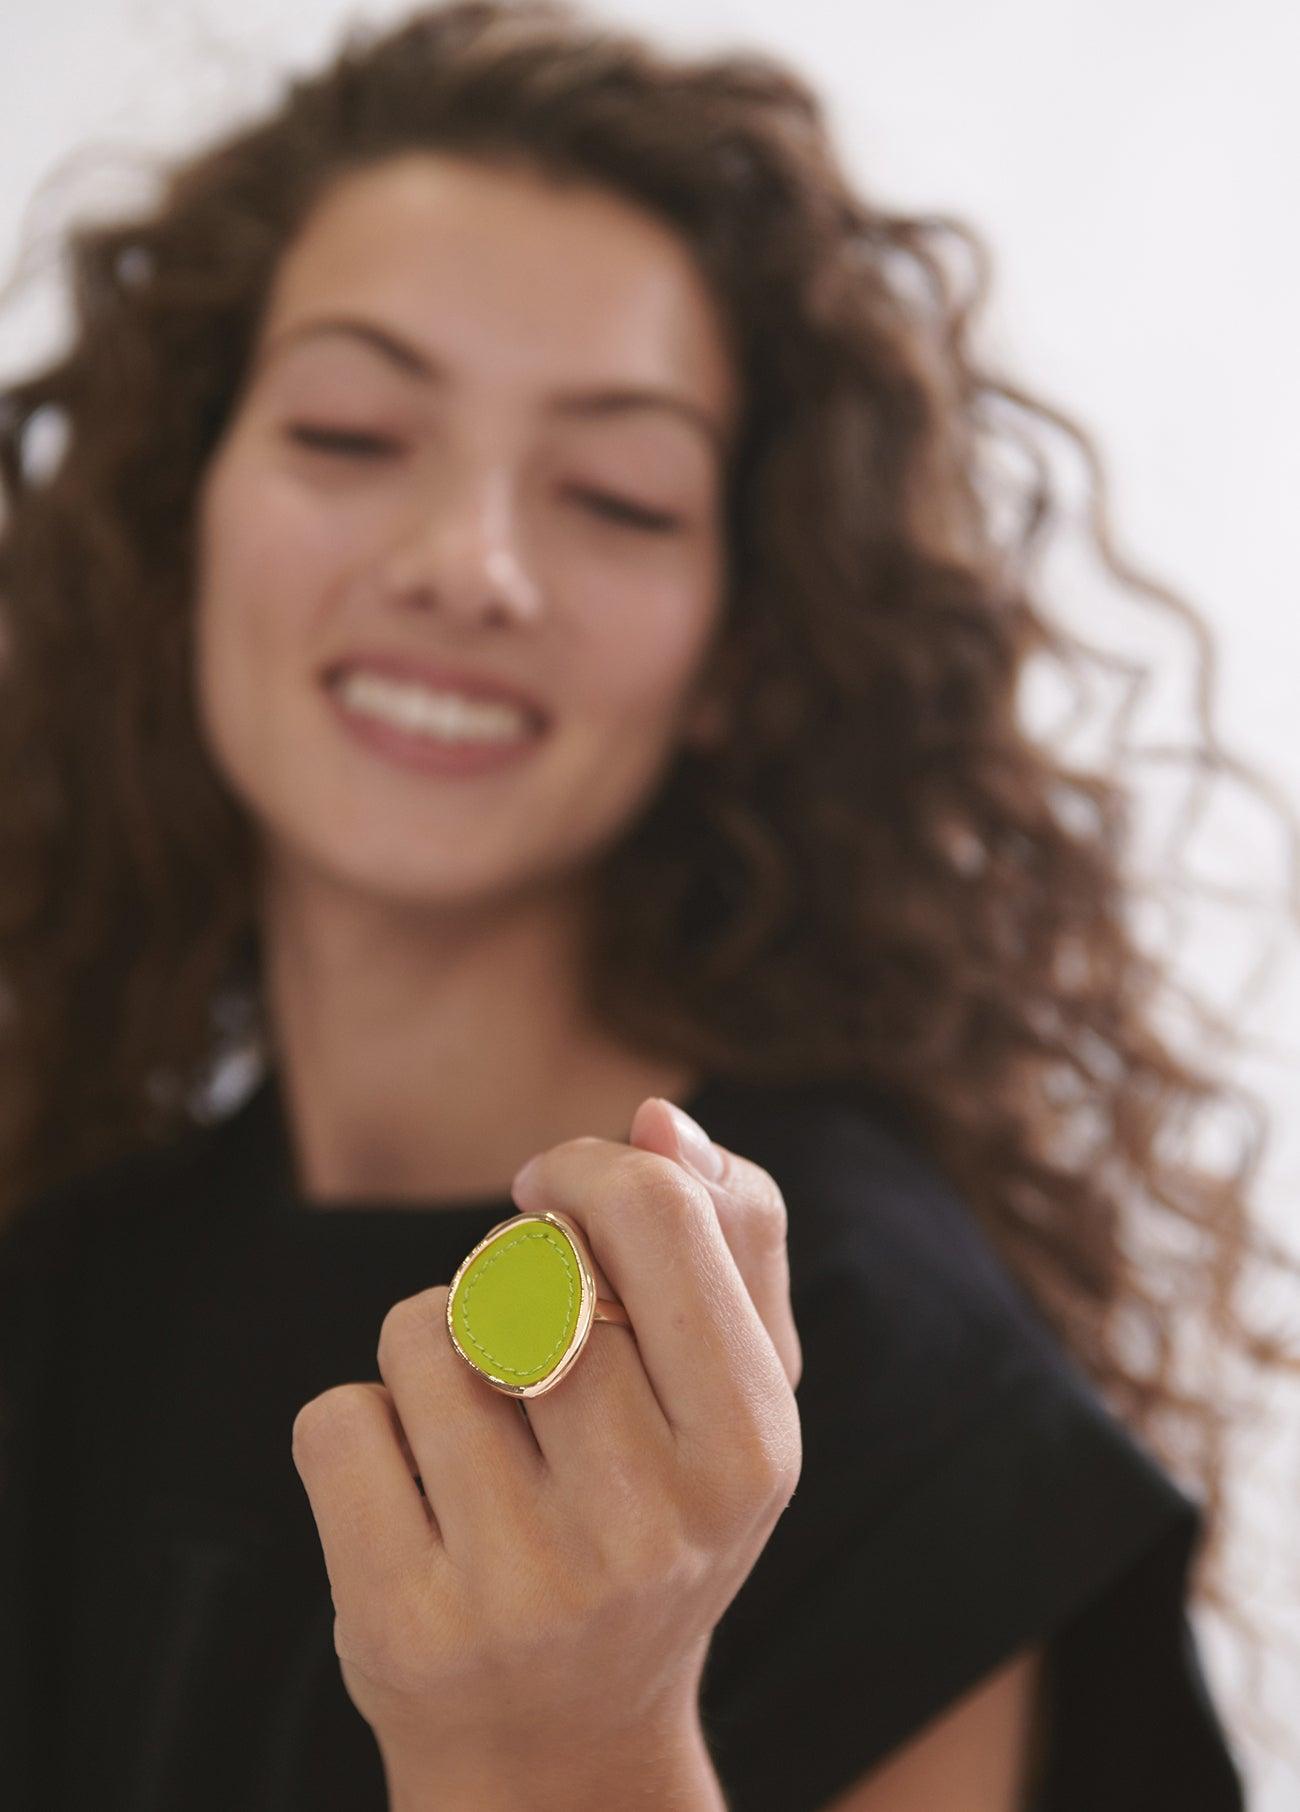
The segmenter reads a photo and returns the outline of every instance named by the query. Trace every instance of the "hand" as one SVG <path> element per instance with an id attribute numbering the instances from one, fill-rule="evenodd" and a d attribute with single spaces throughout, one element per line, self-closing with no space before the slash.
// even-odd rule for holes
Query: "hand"
<path id="1" fill-rule="evenodd" d="M 784 1200 L 774 1179 L 756 1164 L 716 1146 L 722 1175 L 708 1180 L 684 1158 L 669 1107 L 653 1096 L 640 1105 L 628 1145 L 584 1136 L 549 1148 L 518 1172 L 511 1191 L 520 1212 L 557 1209 L 579 1224 L 595 1261 L 599 1294 L 618 1297 L 632 1325 L 596 1323 L 572 1372 L 553 1390 L 523 1403 L 493 1389 L 453 1350 L 445 1324 L 448 1284 L 397 1302 L 382 1322 L 377 1360 L 384 1381 L 337 1385 L 303 1406 L 293 1424 L 293 1456 L 316 1518 L 335 1606 L 335 1643 L 347 1692 L 374 1731 L 389 1771 L 468 1779 L 483 1762 L 529 1770 L 693 1727 L 708 1642 L 794 1492 L 803 1458 L 795 1394 L 802 1358 L 790 1304 Z"/>

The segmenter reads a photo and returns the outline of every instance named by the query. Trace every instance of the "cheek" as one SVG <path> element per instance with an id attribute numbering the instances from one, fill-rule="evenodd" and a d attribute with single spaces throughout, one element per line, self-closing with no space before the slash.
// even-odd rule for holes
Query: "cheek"
<path id="1" fill-rule="evenodd" d="M 304 619 L 339 558 L 342 534 L 323 511 L 310 511 L 272 476 L 233 468 L 214 477 L 201 518 L 202 607 L 223 631 L 258 644 L 263 651 L 301 631 Z"/>
<path id="2" fill-rule="evenodd" d="M 235 458 L 213 469 L 205 490 L 199 521 L 200 547 L 198 613 L 198 637 L 213 680 L 235 680 L 252 693 L 287 675 L 300 680 L 322 636 L 316 617 L 327 610 L 354 535 L 343 515 L 312 506 L 273 472 Z"/>
<path id="3" fill-rule="evenodd" d="M 578 640 L 582 648 L 581 671 L 564 690 L 592 714 L 601 718 L 661 720 L 689 687 L 704 658 L 719 612 L 718 581 L 713 565 L 702 562 L 654 581 L 626 582 L 613 593 L 584 599 L 581 608 Z"/>
<path id="4" fill-rule="evenodd" d="M 195 605 L 195 690 L 199 712 L 210 743 L 226 756 L 226 765 L 245 765 L 253 747 L 283 715 L 269 709 L 269 694 L 284 678 L 302 680 L 313 643 L 310 618 L 335 554 L 315 527 L 273 481 L 230 466 L 212 471 L 199 516 L 198 590 Z"/>

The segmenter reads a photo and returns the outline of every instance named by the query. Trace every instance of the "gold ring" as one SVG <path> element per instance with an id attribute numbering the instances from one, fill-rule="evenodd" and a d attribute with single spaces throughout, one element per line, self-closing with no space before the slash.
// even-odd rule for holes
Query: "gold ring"
<path id="1" fill-rule="evenodd" d="M 574 1366 L 597 1320 L 631 1327 L 627 1312 L 616 1298 L 598 1296 L 594 1263 L 581 1230 L 569 1217 L 555 1211 L 516 1214 L 494 1226 L 468 1253 L 457 1269 L 447 1297 L 446 1318 L 451 1343 L 459 1356 L 497 1391 L 519 1398 L 533 1398 L 553 1388 Z"/>

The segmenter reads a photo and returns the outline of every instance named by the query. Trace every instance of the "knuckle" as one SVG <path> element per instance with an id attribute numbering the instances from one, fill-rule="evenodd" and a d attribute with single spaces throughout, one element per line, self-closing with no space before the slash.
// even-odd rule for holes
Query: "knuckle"
<path id="1" fill-rule="evenodd" d="M 624 1604 L 641 1602 L 649 1595 L 674 1594 L 687 1590 L 698 1581 L 703 1559 L 687 1528 L 684 1519 L 661 1511 L 625 1522 L 609 1571 L 615 1585 L 615 1597 Z"/>
<path id="2" fill-rule="evenodd" d="M 449 1285 L 440 1285 L 399 1300 L 388 1309 L 381 1324 L 377 1354 L 381 1375 L 390 1360 L 411 1351 L 427 1352 L 438 1325 L 445 1320 L 445 1308 Z"/>
<path id="3" fill-rule="evenodd" d="M 768 1445 L 768 1467 L 767 1474 L 770 1504 L 783 1510 L 794 1494 L 801 1476 L 803 1459 L 801 1431 L 797 1414 L 782 1432 L 774 1435 Z"/>
<path id="4" fill-rule="evenodd" d="M 625 1218 L 629 1215 L 644 1216 L 661 1225 L 665 1220 L 683 1225 L 701 1214 L 707 1192 L 670 1159 L 648 1152 L 631 1151 L 621 1166 L 615 1213 Z M 609 1195 L 604 1198 L 608 1208 Z"/>
<path id="5" fill-rule="evenodd" d="M 716 1213 L 733 1254 L 743 1262 L 788 1264 L 788 1211 L 783 1191 L 770 1173 L 750 1160 L 732 1157 L 728 1181 L 716 1198 Z"/>
<path id="6" fill-rule="evenodd" d="M 584 1151 L 588 1148 L 607 1143 L 595 1135 L 586 1134 L 574 1136 L 549 1147 L 537 1154 L 533 1161 L 540 1167 L 544 1164 Z"/>
<path id="7" fill-rule="evenodd" d="M 418 1624 L 408 1595 L 399 1592 L 384 1594 L 382 1609 L 373 1601 L 359 1618 L 355 1615 L 345 1618 L 336 1613 L 334 1624 L 334 1645 L 336 1654 L 372 1682 L 379 1683 L 399 1696 L 420 1696 L 429 1684 L 431 1669 L 427 1630 Z"/>
<path id="8" fill-rule="evenodd" d="M 687 1596 L 697 1587 L 706 1568 L 707 1545 L 698 1540 L 691 1520 L 683 1509 L 679 1514 L 671 1504 L 660 1504 L 619 1520 L 611 1519 L 610 1527 L 571 1545 L 561 1583 L 554 1584 L 547 1608 L 546 1626 L 553 1637 L 556 1627 L 562 1627 L 570 1639 L 583 1639 L 635 1625 L 658 1606 Z"/>
<path id="9" fill-rule="evenodd" d="M 660 1455 L 658 1443 L 648 1440 L 638 1446 L 624 1441 L 610 1440 L 602 1452 L 600 1478 L 602 1503 L 607 1507 L 602 1520 L 610 1530 L 617 1532 L 644 1519 L 647 1506 L 662 1498 L 665 1460 Z"/>
<path id="10" fill-rule="evenodd" d="M 746 1162 L 746 1186 L 736 1192 L 747 1231 L 760 1250 L 766 1251 L 784 1246 L 788 1235 L 788 1209 L 783 1192 L 773 1176 L 759 1165 Z"/>
<path id="11" fill-rule="evenodd" d="M 802 1444 L 797 1412 L 792 1417 L 774 1412 L 768 1415 L 739 1414 L 734 1420 L 726 1442 L 720 1445 L 708 1477 L 710 1511 L 725 1526 L 746 1525 L 770 1515 L 774 1509 L 783 1508 L 795 1491 L 802 1468 Z"/>
<path id="12" fill-rule="evenodd" d="M 364 1387 L 346 1383 L 329 1388 L 300 1407 L 293 1421 L 290 1448 L 295 1456 L 336 1449 L 341 1440 L 346 1440 L 349 1429 L 360 1425 L 361 1418 L 371 1418 L 374 1414 L 370 1394 Z"/>
<path id="13" fill-rule="evenodd" d="M 788 1232 L 788 1210 L 784 1194 L 777 1182 L 768 1172 L 760 1170 L 758 1184 L 755 1191 L 753 1214 L 758 1226 L 773 1243 L 780 1243 L 786 1240 Z"/>
<path id="14" fill-rule="evenodd" d="M 801 1437 L 797 1430 L 787 1442 L 779 1458 L 775 1479 L 775 1501 L 778 1508 L 783 1511 L 796 1492 L 802 1473 L 803 1454 Z"/>
<path id="15" fill-rule="evenodd" d="M 687 1536 L 687 1525 L 679 1499 L 680 1484 L 670 1473 L 671 1455 L 612 1444 L 613 1450 L 603 1456 L 601 1477 L 602 1515 L 591 1542 L 596 1573 L 624 1574 L 633 1579 L 653 1577 L 660 1563 L 671 1563 Z"/>

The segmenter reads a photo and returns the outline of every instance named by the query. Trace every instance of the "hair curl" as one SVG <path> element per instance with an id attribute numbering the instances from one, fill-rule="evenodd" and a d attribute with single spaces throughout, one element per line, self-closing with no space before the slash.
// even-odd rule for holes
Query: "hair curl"
<path id="1" fill-rule="evenodd" d="M 67 234 L 75 329 L 68 350 L 0 392 L 0 609 L 6 656 L 0 684 L 0 1217 L 40 1189 L 191 1125 L 218 1064 L 261 1026 L 253 828 L 204 753 L 190 689 L 195 498 L 206 462 L 228 419 L 279 257 L 335 178 L 415 148 L 525 164 L 557 181 L 598 182 L 670 222 L 693 250 L 734 330 L 746 414 L 728 486 L 729 594 L 710 673 L 730 705 L 730 735 L 714 750 L 684 749 L 648 810 L 601 859 L 588 979 L 591 1012 L 634 1048 L 744 1079 L 834 1079 L 884 1098 L 936 1159 L 1115 1410 L 1203 1500 L 1209 1525 L 1194 1587 L 1231 1615 L 1218 1561 L 1235 1368 L 1300 1371 L 1300 1357 L 1247 1317 L 1241 1298 L 1253 1264 L 1294 1265 L 1254 1221 L 1248 1198 L 1268 1121 L 1258 1100 L 1178 1050 L 1156 1024 L 1162 998 L 1180 997 L 1226 1048 L 1233 1034 L 1135 936 L 1125 861 L 1131 799 L 1117 777 L 1070 765 L 1024 729 L 1019 695 L 1030 660 L 1050 659 L 1079 692 L 1088 662 L 1107 658 L 1048 619 L 1032 563 L 1062 504 L 1037 427 L 1060 430 L 1087 462 L 1095 539 L 1110 570 L 1180 619 L 1200 652 L 1198 772 L 1230 773 L 1285 804 L 1216 741 L 1208 701 L 1214 655 L 1193 609 L 1121 561 L 1109 539 L 1098 455 L 1076 422 L 979 364 L 967 341 L 989 281 L 985 243 L 960 219 L 892 213 L 852 189 L 837 164 L 820 102 L 795 74 L 758 53 L 676 61 L 556 0 L 466 0 L 417 12 L 396 28 L 350 27 L 327 67 L 291 81 L 274 109 L 171 169 L 154 204 Z M 1246 1134 L 1227 1174 L 1167 1147 L 1229 1101 L 1246 1109 Z M 66 432 L 54 469 L 36 474 L 25 437 L 47 412 Z M 1189 1329 L 1222 1363 L 1196 1385 L 1180 1375 L 1176 1332 Z M 964 293 L 944 257 L 961 244 L 975 272 Z"/>

